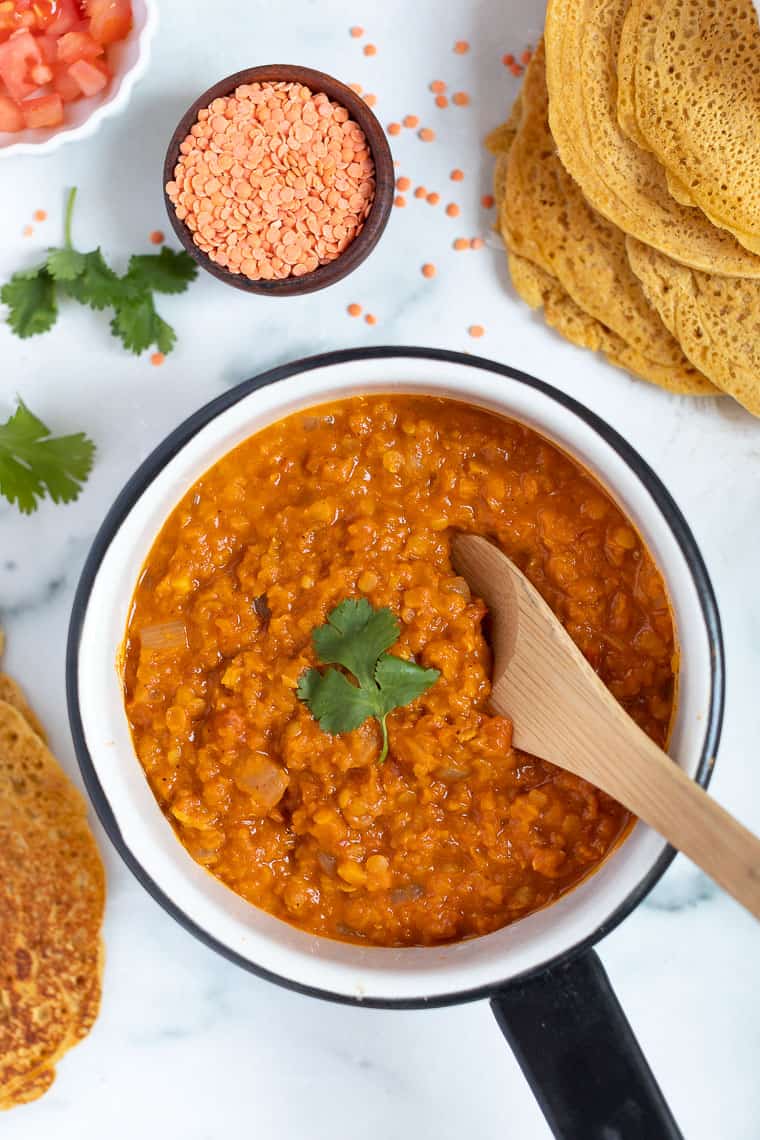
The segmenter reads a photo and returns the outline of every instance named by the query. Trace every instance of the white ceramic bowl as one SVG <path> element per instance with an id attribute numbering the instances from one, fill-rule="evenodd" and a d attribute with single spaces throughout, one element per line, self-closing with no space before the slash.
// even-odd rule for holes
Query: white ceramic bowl
<path id="1" fill-rule="evenodd" d="M 333 353 L 280 368 L 228 392 L 178 428 L 141 467 L 117 500 L 103 526 L 85 567 L 72 615 L 67 672 L 71 725 L 83 775 L 103 824 L 128 864 L 164 907 L 205 942 L 247 968 L 300 990 L 333 998 L 385 1005 L 425 1005 L 487 994 L 504 981 L 525 975 L 593 943 L 636 905 L 666 868 L 673 854 L 660 837 L 642 823 L 594 875 L 552 906 L 488 936 L 436 948 L 386 949 L 345 944 L 310 935 L 248 904 L 191 859 L 160 811 L 133 748 L 116 665 L 137 576 L 160 527 L 186 490 L 214 463 L 252 433 L 300 409 L 360 392 L 389 391 L 447 396 L 518 419 L 558 444 L 596 474 L 639 528 L 668 582 L 683 660 L 677 717 L 670 751 L 676 763 L 706 784 L 719 737 L 723 698 L 723 662 L 719 619 L 709 579 L 689 528 L 664 486 L 632 448 L 591 412 L 549 386 L 503 366 L 472 357 L 420 349 L 387 348 Z"/>
<path id="2" fill-rule="evenodd" d="M 60 127 L 35 129 L 11 134 L 0 132 L 0 159 L 14 156 L 51 154 L 64 144 L 91 137 L 105 120 L 120 113 L 126 108 L 135 85 L 148 68 L 152 40 L 158 25 L 158 0 L 132 0 L 134 22 L 129 36 L 109 48 L 109 57 L 113 70 L 113 78 L 103 93 L 93 97 L 66 104 L 64 122 Z"/>

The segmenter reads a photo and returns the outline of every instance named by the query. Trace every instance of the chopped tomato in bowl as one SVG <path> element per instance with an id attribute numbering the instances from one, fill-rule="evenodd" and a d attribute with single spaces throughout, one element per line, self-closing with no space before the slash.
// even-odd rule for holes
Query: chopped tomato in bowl
<path id="1" fill-rule="evenodd" d="M 49 149 L 63 140 L 90 134 L 100 120 L 125 105 L 132 86 L 147 64 L 149 41 L 156 23 L 156 0 L 0 0 L 0 155 Z"/>

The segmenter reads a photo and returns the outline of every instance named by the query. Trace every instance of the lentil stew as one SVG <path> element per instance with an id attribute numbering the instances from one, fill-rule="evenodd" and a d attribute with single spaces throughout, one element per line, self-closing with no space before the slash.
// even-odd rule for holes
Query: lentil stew
<path id="1" fill-rule="evenodd" d="M 294 414 L 246 440 L 199 479 L 167 519 L 142 570 L 128 622 L 123 669 L 126 708 L 136 751 L 159 805 L 191 856 L 247 901 L 316 935 L 383 946 L 432 945 L 489 933 L 550 903 L 594 871 L 627 833 L 633 820 L 624 807 L 579 778 L 511 748 L 512 722 L 488 713 L 490 654 L 483 627 L 486 609 L 451 568 L 449 539 L 455 530 L 481 534 L 495 541 L 531 579 L 618 700 L 659 745 L 666 744 L 674 706 L 678 659 L 666 585 L 638 533 L 590 473 L 543 437 L 517 422 L 449 400 L 424 396 L 374 395 L 349 399 Z M 423 695 L 389 714 L 390 754 L 380 766 L 378 723 L 370 719 L 350 733 L 328 736 L 295 694 L 300 676 L 316 662 L 311 633 L 343 599 L 362 596 L 397 615 L 402 633 L 392 651 L 442 675 Z"/>

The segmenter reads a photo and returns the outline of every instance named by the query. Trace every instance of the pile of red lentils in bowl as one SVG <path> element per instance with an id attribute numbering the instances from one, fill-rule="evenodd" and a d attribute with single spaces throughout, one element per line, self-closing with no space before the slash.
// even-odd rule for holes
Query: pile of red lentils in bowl
<path id="1" fill-rule="evenodd" d="M 338 258 L 360 233 L 375 196 L 375 166 L 365 134 L 344 106 L 298 83 L 258 82 L 239 86 L 231 95 L 214 99 L 208 108 L 198 111 L 197 121 L 181 144 L 173 179 L 165 189 L 178 217 L 192 232 L 194 242 L 216 265 L 255 281 L 300 277 Z"/>

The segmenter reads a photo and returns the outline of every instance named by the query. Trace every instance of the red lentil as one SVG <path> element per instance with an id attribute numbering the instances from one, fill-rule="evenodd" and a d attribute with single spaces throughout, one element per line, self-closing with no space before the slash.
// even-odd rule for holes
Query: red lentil
<path id="1" fill-rule="evenodd" d="M 484 194 L 481 199 L 481 203 L 484 208 L 489 209 L 493 207 L 495 203 L 495 200 L 492 194 Z"/>
<path id="2" fill-rule="evenodd" d="M 433 205 L 437 205 L 440 201 L 440 195 L 436 192 L 431 192 L 427 194 L 426 200 L 428 204 Z"/>
<path id="3" fill-rule="evenodd" d="M 450 180 L 458 182 L 463 181 L 465 176 L 463 170 L 456 168 L 451 171 Z"/>
<path id="4" fill-rule="evenodd" d="M 462 251 L 470 248 L 470 243 L 468 239 L 460 237 L 454 240 L 453 244 L 453 248 L 458 251 Z"/>
<path id="5" fill-rule="evenodd" d="M 407 204 L 406 197 L 401 194 L 397 194 L 394 199 L 394 205 L 399 208 L 404 208 Z"/>
<path id="6" fill-rule="evenodd" d="M 159 352 L 155 352 L 150 356 L 150 361 L 153 366 L 160 366 L 165 362 L 165 357 L 163 353 Z"/>
<path id="7" fill-rule="evenodd" d="M 33 215 L 33 220 L 39 223 L 44 222 L 48 216 L 47 212 L 43 209 L 36 209 Z"/>
<path id="8" fill-rule="evenodd" d="M 362 306 L 357 303 L 352 303 L 347 306 L 347 310 L 348 314 L 352 317 L 359 317 L 362 312 Z"/>
<path id="9" fill-rule="evenodd" d="M 457 106 L 467 106 L 470 102 L 470 96 L 465 92 L 456 92 L 452 97 L 452 102 Z"/>
<path id="10" fill-rule="evenodd" d="M 469 335 L 474 338 L 479 338 L 483 336 L 485 332 L 485 328 L 483 326 L 475 324 L 477 325 L 471 325 L 468 330 Z"/>
<path id="11" fill-rule="evenodd" d="M 156 245 L 160 245 L 164 242 L 165 238 L 163 231 L 159 230 L 155 230 L 150 233 L 149 237 L 150 243 Z"/>
<path id="12" fill-rule="evenodd" d="M 449 105 L 449 101 L 447 95 L 440 94 L 435 97 L 435 102 L 436 106 L 442 109 L 446 109 Z"/>
<path id="13" fill-rule="evenodd" d="M 447 89 L 446 83 L 440 80 L 433 80 L 430 85 L 430 89 L 433 93 L 440 94 L 444 93 Z"/>
<path id="14" fill-rule="evenodd" d="M 401 124 L 397 122 L 390 122 L 387 127 L 387 132 L 389 135 L 396 136 L 400 134 L 402 129 Z"/>
<path id="15" fill-rule="evenodd" d="M 413 114 L 409 114 L 404 117 L 403 122 L 403 126 L 409 129 L 415 129 L 419 124 L 419 117 Z"/>
<path id="16" fill-rule="evenodd" d="M 364 29 L 360 26 L 354 26 L 349 29 L 351 37 L 356 38 L 360 38 L 364 33 Z"/>
<path id="17" fill-rule="evenodd" d="M 369 43 L 364 46 L 363 50 L 364 56 L 374 56 L 377 52 L 377 47 L 373 44 Z"/>
<path id="18" fill-rule="evenodd" d="M 424 186 L 416 186 L 414 193 L 414 197 L 418 199 L 427 198 L 427 192 Z"/>
<path id="19" fill-rule="evenodd" d="M 258 433 L 224 458 L 189 489 L 156 538 L 136 590 L 125 647 L 125 700 L 135 748 L 161 809 L 194 859 L 246 900 L 315 934 L 379 945 L 430 945 L 488 933 L 550 903 L 590 874 L 627 833 L 631 818 L 620 805 L 582 780 L 512 748 L 512 723 L 487 711 L 491 662 L 481 625 L 486 610 L 450 566 L 450 535 L 458 530 L 489 535 L 522 567 L 618 700 L 658 744 L 665 744 L 673 705 L 675 644 L 664 582 L 637 533 L 602 487 L 572 459 L 527 427 L 473 408 L 427 397 L 374 395 L 302 411 Z M 402 636 L 394 652 L 440 670 L 441 678 L 422 698 L 390 714 L 390 758 L 377 765 L 378 731 L 374 720 L 335 738 L 324 733 L 294 693 L 299 676 L 314 660 L 310 634 L 339 600 L 360 594 L 398 614 Z M 150 645 L 142 632 L 160 623 L 184 623 L 184 639 L 171 652 Z"/>
<path id="20" fill-rule="evenodd" d="M 209 107 L 199 111 L 197 120 L 180 146 L 180 157 L 166 189 L 177 215 L 192 232 L 194 243 L 220 266 L 254 280 L 303 275 L 337 258 L 361 231 L 376 193 L 374 164 L 364 133 L 342 106 L 298 83 L 256 83 L 239 86 L 232 96 L 216 98 Z"/>
<path id="21" fill-rule="evenodd" d="M 446 205 L 445 211 L 446 215 L 450 217 L 458 217 L 460 213 L 460 207 L 455 203 L 450 203 Z"/>
<path id="22" fill-rule="evenodd" d="M 424 263 L 421 269 L 422 275 L 426 278 L 433 278 L 436 274 L 436 270 L 435 266 L 431 263 Z"/>
<path id="23" fill-rule="evenodd" d="M 434 131 L 430 128 L 424 127 L 419 130 L 418 135 L 420 139 L 424 142 L 429 142 L 434 141 L 435 137 Z"/>
<path id="24" fill-rule="evenodd" d="M 466 54 L 470 49 L 470 44 L 466 41 L 457 41 L 454 45 L 453 51 L 457 54 Z"/>
<path id="25" fill-rule="evenodd" d="M 479 237 L 475 237 L 470 240 L 469 246 L 473 250 L 478 250 L 484 247 L 484 240 Z"/>
<path id="26" fill-rule="evenodd" d="M 396 180 L 396 188 L 400 191 L 404 192 L 408 191 L 411 187 L 411 181 L 408 177 L 404 176 L 399 176 Z"/>
<path id="27" fill-rule="evenodd" d="M 375 325 L 377 322 L 377 317 L 371 313 L 367 313 L 364 318 L 366 323 L 369 325 Z"/>

